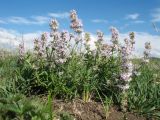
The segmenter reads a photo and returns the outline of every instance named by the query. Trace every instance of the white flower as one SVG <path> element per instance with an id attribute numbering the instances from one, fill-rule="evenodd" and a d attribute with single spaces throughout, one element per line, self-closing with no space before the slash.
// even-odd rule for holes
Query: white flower
<path id="1" fill-rule="evenodd" d="M 57 20 L 56 19 L 52 19 L 54 20 L 51 20 L 50 24 L 51 30 L 56 31 L 58 30 L 59 24 Z"/>
<path id="2" fill-rule="evenodd" d="M 47 41 L 48 35 L 47 37 L 47 33 L 43 32 L 45 33 L 42 33 L 41 38 L 41 43 L 42 47 L 45 47 Z"/>
<path id="3" fill-rule="evenodd" d="M 69 32 L 64 30 L 61 32 L 61 38 L 65 40 L 69 40 L 70 38 Z"/>
<path id="4" fill-rule="evenodd" d="M 146 42 L 145 44 L 145 48 L 144 55 L 143 62 L 148 63 L 149 62 L 149 58 L 150 54 L 151 46 L 150 42 Z"/>
<path id="5" fill-rule="evenodd" d="M 130 82 L 131 80 L 132 73 L 122 73 L 121 76 L 121 78 L 123 81 Z"/>
<path id="6" fill-rule="evenodd" d="M 125 85 L 117 85 L 121 90 L 125 91 L 129 89 L 129 85 L 127 84 Z"/>
<path id="7" fill-rule="evenodd" d="M 37 37 L 34 41 L 34 51 L 37 56 L 38 54 L 38 57 L 42 57 L 44 54 L 45 50 L 44 49 L 46 48 L 43 47 L 44 43 L 42 43 L 41 39 L 37 39 Z"/>
<path id="8" fill-rule="evenodd" d="M 55 41 L 56 40 L 60 38 L 60 33 L 58 32 L 53 32 L 53 31 L 50 33 L 50 37 L 54 37 Z"/>
<path id="9" fill-rule="evenodd" d="M 65 63 L 68 57 L 69 57 L 68 52 L 68 44 L 70 37 L 69 38 L 69 33 L 66 31 L 62 31 L 61 33 L 57 32 L 54 32 L 50 35 L 53 37 L 53 41 L 51 42 L 52 46 L 52 48 L 54 51 L 54 56 L 53 54 L 56 63 L 61 64 Z"/>
<path id="10" fill-rule="evenodd" d="M 23 58 L 25 53 L 24 44 L 25 43 L 21 43 L 20 45 L 19 43 L 19 56 L 22 61 Z"/>
<path id="11" fill-rule="evenodd" d="M 103 32 L 99 31 L 97 31 L 97 35 L 98 39 L 97 40 L 98 42 L 102 42 L 103 40 L 103 36 L 104 36 Z"/>
<path id="12" fill-rule="evenodd" d="M 119 82 L 121 83 L 118 85 L 120 88 L 120 89 L 125 90 L 129 89 L 129 83 L 132 79 L 133 69 L 133 65 L 130 59 L 131 54 L 132 56 L 133 44 L 128 40 L 130 39 L 125 38 L 127 39 L 124 39 L 125 44 L 126 45 L 121 47 L 121 51 L 122 65 L 121 64 L 122 68 L 122 74 L 121 72 L 120 77 L 123 82 Z M 130 35 L 130 38 L 133 39 L 135 39 L 133 38 L 135 37 Z"/>
<path id="13" fill-rule="evenodd" d="M 112 51 L 111 53 L 112 49 L 112 47 L 107 44 L 102 44 L 101 51 L 100 51 L 102 56 L 109 57 L 112 55 Z"/>
<path id="14" fill-rule="evenodd" d="M 118 43 L 119 34 L 119 30 L 118 32 L 117 28 L 113 27 L 110 28 L 112 35 L 112 42 L 116 44 Z"/>
<path id="15" fill-rule="evenodd" d="M 150 42 L 146 42 L 145 45 L 145 49 L 151 50 L 149 49 L 151 49 L 151 45 Z"/>
<path id="16" fill-rule="evenodd" d="M 76 20 L 77 18 L 77 12 L 75 10 L 71 10 L 70 15 L 71 20 Z"/>
<path id="17" fill-rule="evenodd" d="M 82 30 L 83 25 L 81 20 L 79 19 L 78 18 L 77 14 L 75 10 L 72 10 L 70 14 L 71 21 L 71 25 L 70 26 L 75 32 L 79 34 L 83 32 L 83 28 Z"/>

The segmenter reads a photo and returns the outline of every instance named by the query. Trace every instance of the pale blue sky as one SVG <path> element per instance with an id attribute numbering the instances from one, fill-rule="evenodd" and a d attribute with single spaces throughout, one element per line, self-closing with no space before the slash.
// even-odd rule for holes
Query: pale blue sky
<path id="1" fill-rule="evenodd" d="M 40 31 L 44 31 L 49 30 L 48 24 L 48 20 L 52 18 L 49 13 L 53 13 L 53 17 L 55 17 L 59 20 L 61 28 L 65 29 L 69 28 L 69 19 L 67 16 L 68 12 L 73 9 L 77 10 L 79 16 L 82 20 L 84 25 L 85 30 L 90 32 L 95 33 L 97 29 L 101 29 L 103 31 L 107 33 L 110 26 L 116 26 L 122 33 L 127 31 L 148 32 L 146 33 L 156 34 L 152 26 L 152 21 L 156 22 L 158 27 L 160 20 L 160 0 L 1 0 L 0 7 L 0 27 L 8 29 L 12 29 L 16 30 L 21 33 Z"/>
<path id="2" fill-rule="evenodd" d="M 33 40 L 35 37 L 39 37 L 41 32 L 46 31 L 50 32 L 49 26 L 49 22 L 51 18 L 55 18 L 59 21 L 61 30 L 64 29 L 70 30 L 69 28 L 70 24 L 69 15 L 70 10 L 75 9 L 77 12 L 79 17 L 82 21 L 84 25 L 84 31 L 91 32 L 94 39 L 96 39 L 95 33 L 99 29 L 104 32 L 106 37 L 106 41 L 110 41 L 110 32 L 109 30 L 110 26 L 117 27 L 120 32 L 120 38 L 122 42 L 125 37 L 128 37 L 128 32 L 132 31 L 136 33 L 136 55 L 142 54 L 144 49 L 144 43 L 150 41 L 152 46 L 152 55 L 160 57 L 160 33 L 157 33 L 152 24 L 154 22 L 159 29 L 160 27 L 160 0 L 0 0 L 0 48 L 11 48 L 11 46 L 16 47 L 18 46 L 22 39 L 22 32 L 24 37 L 26 47 L 31 48 L 33 47 Z"/>

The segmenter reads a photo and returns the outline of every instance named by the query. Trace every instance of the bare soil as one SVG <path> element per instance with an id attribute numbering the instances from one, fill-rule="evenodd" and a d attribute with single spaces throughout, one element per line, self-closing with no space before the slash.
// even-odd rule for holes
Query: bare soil
<path id="1" fill-rule="evenodd" d="M 84 103 L 82 100 L 75 100 L 71 102 L 66 102 L 58 100 L 55 100 L 53 104 L 53 108 L 54 110 L 57 114 L 61 112 L 66 112 L 73 116 L 77 120 L 106 120 L 105 112 L 103 107 L 101 103 L 93 102 Z M 109 116 L 108 116 L 107 120 L 147 120 L 143 117 L 139 116 L 132 113 L 126 113 L 125 115 L 121 112 L 116 109 L 116 107 L 112 107 L 109 112 Z"/>

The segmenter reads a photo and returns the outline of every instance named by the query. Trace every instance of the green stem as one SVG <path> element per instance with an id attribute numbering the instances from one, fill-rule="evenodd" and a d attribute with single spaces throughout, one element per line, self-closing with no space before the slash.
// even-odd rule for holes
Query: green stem
<path id="1" fill-rule="evenodd" d="M 53 92 L 49 91 L 48 98 L 48 107 L 50 118 L 50 120 L 53 120 L 52 107 L 52 93 Z"/>

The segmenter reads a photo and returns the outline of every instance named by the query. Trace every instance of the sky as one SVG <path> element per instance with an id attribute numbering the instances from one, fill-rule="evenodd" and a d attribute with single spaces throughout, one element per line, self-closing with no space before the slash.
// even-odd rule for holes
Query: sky
<path id="1" fill-rule="evenodd" d="M 31 46 L 33 39 L 38 36 L 41 32 L 46 31 L 50 32 L 49 22 L 52 18 L 56 18 L 59 22 L 61 30 L 66 29 L 70 29 L 70 23 L 69 14 L 70 10 L 75 9 L 77 12 L 79 17 L 82 21 L 84 26 L 84 30 L 93 34 L 94 39 L 97 30 L 100 30 L 104 32 L 109 41 L 110 34 L 109 27 L 113 26 L 117 27 L 121 34 L 121 38 L 126 37 L 129 32 L 134 31 L 137 37 L 136 38 L 137 42 L 136 46 L 137 48 L 137 52 L 142 53 L 143 46 L 144 42 L 149 41 L 153 44 L 153 55 L 160 57 L 160 32 L 158 32 L 158 28 L 160 28 L 160 0 L 1 0 L 0 3 L 0 48 L 8 47 L 11 42 L 13 46 L 17 46 L 19 42 L 16 38 L 20 38 L 23 33 L 24 38 L 29 47 Z M 156 30 L 153 26 L 153 22 L 156 26 Z"/>

